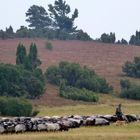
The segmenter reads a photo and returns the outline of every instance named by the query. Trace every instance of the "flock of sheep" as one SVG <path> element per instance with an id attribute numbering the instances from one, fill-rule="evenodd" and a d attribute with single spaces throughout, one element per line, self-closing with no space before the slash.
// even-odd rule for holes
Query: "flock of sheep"
<path id="1" fill-rule="evenodd" d="M 28 117 L 24 117 L 6 118 L 0 118 L 0 134 L 7 133 L 19 133 L 33 131 L 47 131 L 45 132 L 54 131 L 67 131 L 72 128 L 77 128 L 83 126 L 97 126 L 110 125 L 111 123 L 115 123 L 118 121 L 117 116 L 113 115 L 101 115 L 85 116 L 81 116 L 78 115 L 74 116 L 68 116 L 62 117 L 58 116 L 48 117 L 49 116 L 36 118 Z M 139 121 L 140 119 L 140 117 L 134 114 L 125 115 L 126 119 L 127 117 L 127 122 Z"/>

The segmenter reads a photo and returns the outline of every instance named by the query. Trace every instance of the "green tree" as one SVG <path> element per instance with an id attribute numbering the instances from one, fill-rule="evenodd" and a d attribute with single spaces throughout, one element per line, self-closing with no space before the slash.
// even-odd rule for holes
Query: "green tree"
<path id="1" fill-rule="evenodd" d="M 26 21 L 30 23 L 29 26 L 29 27 L 37 29 L 41 29 L 49 27 L 51 24 L 51 20 L 48 15 L 48 14 L 44 8 L 45 7 L 34 5 L 30 7 L 26 13 L 26 17 L 27 17 Z"/>
<path id="2" fill-rule="evenodd" d="M 140 31 L 136 31 L 135 35 L 132 35 L 130 39 L 129 44 L 133 45 L 137 45 L 140 46 Z"/>
<path id="3" fill-rule="evenodd" d="M 24 45 L 20 43 L 19 44 L 17 48 L 16 57 L 16 64 L 19 65 L 24 65 L 25 60 L 26 56 L 26 49 Z"/>
<path id="4" fill-rule="evenodd" d="M 63 30 L 68 31 L 66 32 L 71 32 L 75 31 L 77 27 L 74 27 L 74 22 L 75 20 L 78 16 L 78 11 L 76 8 L 75 10 L 71 17 L 67 16 L 70 14 L 71 10 L 70 6 L 67 3 L 66 5 L 66 1 L 60 0 L 55 0 L 54 5 L 50 4 L 49 7 L 49 9 L 50 15 L 53 21 L 53 25 L 56 29 Z"/>
<path id="5" fill-rule="evenodd" d="M 110 32 L 112 33 L 108 34 L 105 34 L 107 33 L 102 34 L 100 38 L 101 42 L 108 43 L 115 43 L 116 37 L 115 38 L 115 33 Z"/>
<path id="6" fill-rule="evenodd" d="M 35 43 L 31 43 L 30 48 L 29 55 L 28 56 L 28 60 L 26 61 L 29 61 L 31 66 L 32 70 L 36 68 L 37 68 L 37 65 L 38 67 L 41 63 L 41 62 L 37 57 L 38 53 L 36 44 Z"/>
<path id="7" fill-rule="evenodd" d="M 16 32 L 16 37 L 20 38 L 31 37 L 31 32 L 27 27 L 23 26 L 21 26 L 20 29 L 19 28 Z M 32 37 L 33 37 L 33 36 L 32 35 Z"/>
<path id="8" fill-rule="evenodd" d="M 76 34 L 76 39 L 79 40 L 84 40 L 85 41 L 92 40 L 92 38 L 85 32 L 82 31 L 84 30 L 78 30 Z"/>
<path id="9" fill-rule="evenodd" d="M 124 39 L 122 37 L 121 44 L 128 45 L 128 42 Z"/>
<path id="10" fill-rule="evenodd" d="M 7 38 L 14 38 L 14 32 L 12 26 L 8 26 L 10 27 L 8 29 L 7 27 L 5 33 L 7 34 Z"/>

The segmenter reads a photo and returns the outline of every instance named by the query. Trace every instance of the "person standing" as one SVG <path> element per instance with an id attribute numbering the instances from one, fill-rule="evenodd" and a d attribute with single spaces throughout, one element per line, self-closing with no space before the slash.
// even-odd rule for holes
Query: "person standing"
<path id="1" fill-rule="evenodd" d="M 118 120 L 123 120 L 123 114 L 121 108 L 121 104 L 117 105 L 115 113 L 116 117 L 117 115 Z"/>

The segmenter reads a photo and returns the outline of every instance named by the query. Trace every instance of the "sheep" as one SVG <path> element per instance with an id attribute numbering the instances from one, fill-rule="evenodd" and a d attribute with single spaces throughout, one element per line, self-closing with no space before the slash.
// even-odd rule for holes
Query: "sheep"
<path id="1" fill-rule="evenodd" d="M 60 130 L 60 125 L 56 123 L 46 123 L 47 129 L 47 131 L 56 131 Z"/>
<path id="2" fill-rule="evenodd" d="M 17 124 L 15 127 L 15 132 L 17 133 L 21 132 L 25 132 L 26 130 L 26 126 L 23 124 Z"/>
<path id="3" fill-rule="evenodd" d="M 2 134 L 6 131 L 3 125 L 0 125 L 0 134 Z"/>
<path id="4" fill-rule="evenodd" d="M 109 121 L 103 118 L 95 118 L 95 126 L 101 125 L 99 126 L 105 125 L 109 125 L 111 123 Z"/>
<path id="5" fill-rule="evenodd" d="M 47 130 L 47 126 L 44 124 L 38 124 L 37 126 L 37 130 L 40 131 L 46 131 Z"/>

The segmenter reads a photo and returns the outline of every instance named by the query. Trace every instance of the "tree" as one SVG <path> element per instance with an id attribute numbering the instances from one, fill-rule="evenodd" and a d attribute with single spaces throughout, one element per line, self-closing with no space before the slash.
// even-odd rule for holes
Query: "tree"
<path id="1" fill-rule="evenodd" d="M 37 52 L 38 54 L 37 49 L 37 48 L 35 43 L 31 43 L 30 48 L 29 54 L 28 57 L 30 59 L 28 59 L 30 63 L 30 64 L 32 67 L 32 69 L 34 69 L 41 64 L 41 62 L 37 57 Z"/>
<path id="2" fill-rule="evenodd" d="M 85 41 L 92 40 L 92 39 L 87 33 L 82 30 L 78 30 L 80 31 L 77 31 L 76 35 L 76 39 L 79 40 L 84 40 Z"/>
<path id="3" fill-rule="evenodd" d="M 101 42 L 108 43 L 115 43 L 116 37 L 115 38 L 115 33 L 110 32 L 112 33 L 108 34 L 104 33 L 101 35 L 100 41 L 101 39 Z"/>
<path id="4" fill-rule="evenodd" d="M 70 14 L 71 10 L 70 6 L 67 3 L 66 5 L 66 1 L 60 0 L 55 0 L 54 5 L 50 4 L 49 6 L 48 4 L 49 8 L 50 15 L 53 21 L 53 25 L 56 29 L 63 30 L 67 30 L 65 31 L 71 32 L 75 31 L 77 27 L 74 27 L 74 21 L 78 16 L 78 11 L 76 8 L 75 10 L 71 17 L 67 16 Z"/>
<path id="5" fill-rule="evenodd" d="M 20 29 L 19 28 L 16 32 L 16 36 L 19 38 L 31 37 L 31 32 L 27 27 L 23 26 L 21 26 Z M 33 37 L 33 36 L 32 35 L 32 37 Z"/>
<path id="6" fill-rule="evenodd" d="M 51 20 L 48 15 L 48 14 L 44 8 L 45 7 L 34 5 L 30 7 L 26 13 L 26 17 L 27 17 L 26 21 L 30 23 L 29 27 L 37 29 L 41 29 L 49 27 L 51 24 Z"/>
<path id="7" fill-rule="evenodd" d="M 8 26 L 10 27 L 8 29 L 7 27 L 5 33 L 7 34 L 7 38 L 14 38 L 14 32 L 12 26 Z"/>
<path id="8" fill-rule="evenodd" d="M 17 46 L 16 59 L 16 64 L 19 65 L 24 65 L 24 64 L 26 57 L 26 49 L 23 44 L 19 43 L 18 48 Z"/>
<path id="9" fill-rule="evenodd" d="M 137 45 L 140 46 L 140 31 L 136 31 L 135 35 L 132 35 L 130 39 L 129 44 L 133 45 Z"/>

